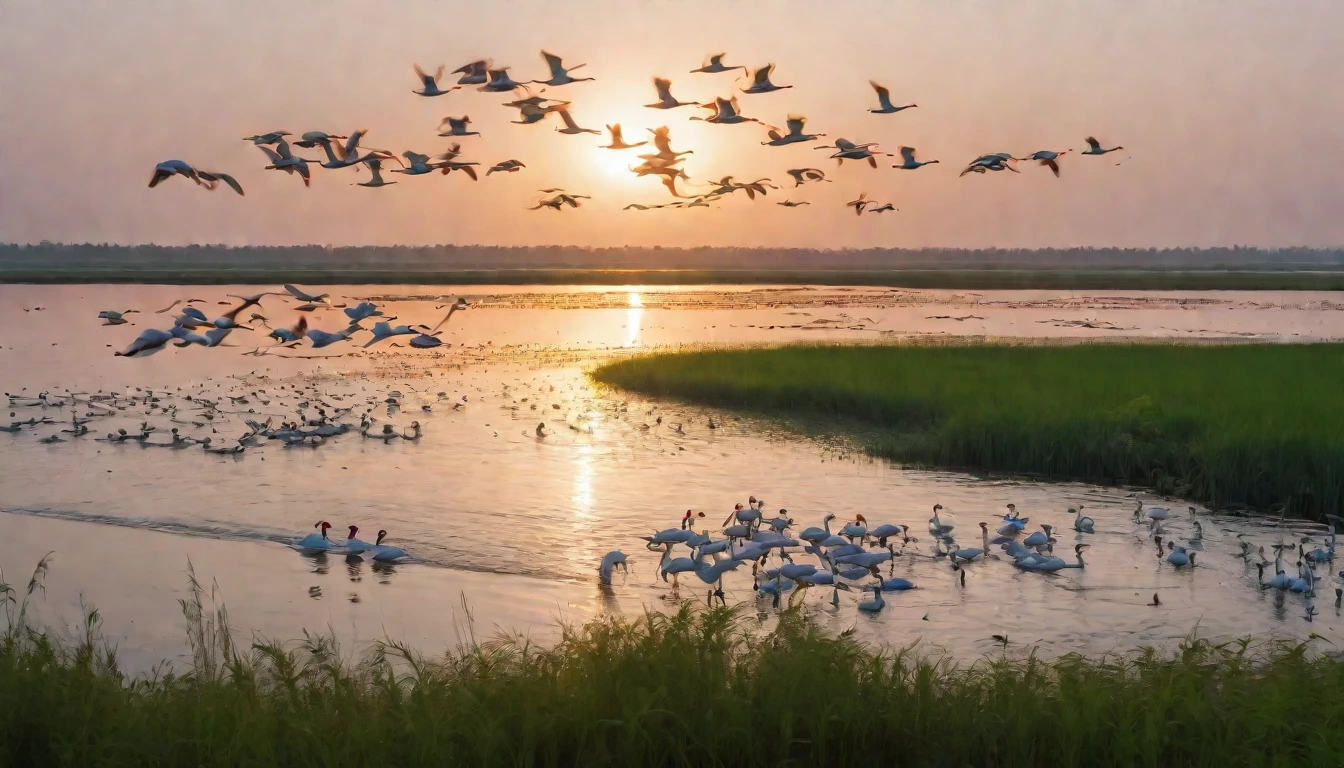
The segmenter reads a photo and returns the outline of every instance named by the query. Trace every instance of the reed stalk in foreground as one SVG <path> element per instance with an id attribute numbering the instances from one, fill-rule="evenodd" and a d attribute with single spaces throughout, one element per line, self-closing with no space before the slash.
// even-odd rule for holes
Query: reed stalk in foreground
<path id="1" fill-rule="evenodd" d="M 1306 516 L 1344 515 L 1344 410 L 1338 403 L 1344 384 L 1344 344 L 1014 346 L 981 344 L 952 346 L 811 346 L 656 354 L 611 363 L 594 371 L 596 381 L 643 393 L 774 414 L 822 414 L 854 420 L 861 441 L 872 455 L 920 465 L 1043 475 L 1055 478 L 1138 485 L 1215 505 L 1242 505 Z"/>
<path id="2" fill-rule="evenodd" d="M 442 656 L 426 657 L 401 644 L 383 642 L 361 658 L 345 658 L 331 637 L 311 635 L 296 643 L 236 644 L 223 610 L 214 608 L 193 575 L 183 607 L 191 649 L 189 666 L 131 680 L 121 673 L 91 611 L 82 636 L 66 642 L 23 622 L 28 601 L 40 588 L 40 571 L 23 596 L 2 588 L 7 623 L 0 647 L 0 766 L 43 766 L 686 765 L 905 765 L 1067 766 L 1080 765 L 1339 765 L 1344 747 L 1344 667 L 1303 644 L 1216 643 L 1190 637 L 1171 654 L 1146 649 L 1122 656 L 1043 660 L 1021 649 L 966 665 L 862 644 L 846 634 L 828 635 L 800 610 L 788 610 L 769 633 L 735 610 L 683 606 L 677 614 L 598 618 L 581 626 L 566 626 L 556 645 L 540 647 L 517 635 L 465 641 Z"/>

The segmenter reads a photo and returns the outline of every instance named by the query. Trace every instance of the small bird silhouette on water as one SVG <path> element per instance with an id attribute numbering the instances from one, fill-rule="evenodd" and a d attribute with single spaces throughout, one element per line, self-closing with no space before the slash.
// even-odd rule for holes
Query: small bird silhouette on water
<path id="1" fill-rule="evenodd" d="M 1155 592 L 1153 595 L 1152 601 L 1146 605 L 1153 606 L 1160 606 L 1161 602 L 1158 593 Z"/>
<path id="2" fill-rule="evenodd" d="M 1006 648 L 1009 644 L 1008 636 L 1001 634 L 995 634 L 990 637 L 994 640 Z"/>

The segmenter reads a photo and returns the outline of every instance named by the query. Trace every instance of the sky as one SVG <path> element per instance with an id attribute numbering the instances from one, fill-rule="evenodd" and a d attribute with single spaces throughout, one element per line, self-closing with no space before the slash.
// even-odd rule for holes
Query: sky
<path id="1" fill-rule="evenodd" d="M 811 247 L 1340 246 L 1344 241 L 1344 181 L 1334 157 L 1344 147 L 1343 4 L 1335 0 L 816 0 L 500 0 L 472 3 L 407 0 L 391 4 L 342 0 L 0 0 L 0 241 L 271 244 L 621 245 Z M 625 204 L 670 202 L 657 177 L 636 178 L 627 168 L 641 151 L 598 150 L 608 137 L 556 134 L 554 118 L 524 127 L 503 96 L 464 89 L 432 100 L 414 95 L 413 64 L 452 69 L 483 56 L 510 67 L 515 80 L 546 78 L 542 48 L 586 66 L 573 74 L 597 79 L 546 91 L 567 101 L 584 128 L 620 121 L 630 142 L 653 126 L 669 125 L 674 147 L 694 150 L 684 166 L 694 180 L 768 177 L 785 187 L 754 203 L 738 193 L 714 209 L 623 211 Z M 310 190 L 296 177 L 264 169 L 265 157 L 241 137 L 270 130 L 345 132 L 366 127 L 370 146 L 435 154 L 448 146 L 435 127 L 444 116 L 469 115 L 482 136 L 462 139 L 464 158 L 488 165 L 513 157 L 528 167 L 472 182 L 463 174 L 404 177 L 382 190 L 355 186 L 364 170 L 316 170 Z M 689 74 L 707 53 L 720 51 L 730 64 L 777 65 L 773 81 L 792 89 L 740 97 L 743 113 L 779 126 L 790 112 L 808 116 L 808 130 L 896 151 L 904 144 L 941 163 L 913 172 L 831 161 L 811 144 L 766 148 L 764 127 L 690 122 L 699 109 L 653 110 L 652 76 L 668 76 L 679 99 L 705 101 L 734 92 L 736 74 Z M 984 153 L 1080 149 L 1091 134 L 1127 149 L 1101 158 L 1066 155 L 1058 180 L 1046 169 L 1023 163 L 1020 174 L 957 175 L 965 163 Z M 248 193 L 206 192 L 180 178 L 148 190 L 153 165 L 168 158 L 235 175 Z M 592 195 L 581 209 L 528 211 L 548 186 Z M 871 78 L 917 109 L 877 116 Z M 863 192 L 900 210 L 857 218 L 844 204 Z M 821 167 L 835 182 L 793 189 L 786 169 Z M 797 209 L 774 205 L 785 198 L 812 203 Z"/>

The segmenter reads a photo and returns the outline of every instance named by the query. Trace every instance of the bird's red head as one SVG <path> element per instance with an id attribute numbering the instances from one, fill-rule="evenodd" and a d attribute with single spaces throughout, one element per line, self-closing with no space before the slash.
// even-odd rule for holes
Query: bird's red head
<path id="1" fill-rule="evenodd" d="M 749 497 L 749 502 L 753 504 L 757 501 L 756 497 L 753 495 Z"/>
<path id="2" fill-rule="evenodd" d="M 693 516 L 693 510 L 688 509 L 683 517 L 683 520 L 691 519 Z"/>
<path id="3" fill-rule="evenodd" d="M 314 527 L 320 529 L 325 532 L 328 529 L 332 527 L 331 524 L 325 521 L 319 521 Z"/>
<path id="4" fill-rule="evenodd" d="M 863 514 L 857 514 L 856 517 L 856 521 L 866 523 L 866 519 Z"/>
<path id="5" fill-rule="evenodd" d="M 744 507 L 740 503 L 736 503 L 734 507 L 735 511 L 739 511 Z"/>
<path id="6" fill-rule="evenodd" d="M 349 525 L 349 531 L 348 538 L 354 539 L 358 532 L 358 527 L 354 525 Z"/>

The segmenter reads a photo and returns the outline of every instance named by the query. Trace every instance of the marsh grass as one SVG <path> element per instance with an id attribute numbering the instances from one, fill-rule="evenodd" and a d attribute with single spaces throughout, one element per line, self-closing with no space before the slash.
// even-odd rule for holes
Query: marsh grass
<path id="1" fill-rule="evenodd" d="M 426 657 L 404 645 L 384 641 L 359 659 L 346 657 L 329 636 L 308 635 L 298 643 L 236 643 L 225 614 L 192 575 L 183 607 L 191 651 L 188 668 L 132 679 L 121 673 L 90 616 L 85 637 L 62 642 L 21 620 L 41 581 L 41 568 L 25 593 L 3 589 L 6 623 L 0 649 L 0 766 L 449 765 L 623 766 L 914 765 L 1052 766 L 1057 765 L 1336 765 L 1344 745 L 1344 667 L 1303 644 L 1214 643 L 1190 637 L 1171 654 L 1148 650 L 1093 660 L 1073 655 L 1049 662 L 1022 648 L 966 665 L 862 644 L 847 634 L 831 636 L 798 610 L 787 610 L 769 633 L 735 610 L 683 606 L 677 613 L 598 618 L 580 626 L 565 626 L 557 644 L 542 647 L 514 634 L 463 642 L 442 656 Z"/>
<path id="2" fill-rule="evenodd" d="M 1060 346 L 811 346 L 658 354 L 611 363 L 593 372 L 597 381 L 643 393 L 766 412 L 831 414 L 880 428 L 861 437 L 870 453 L 902 462 L 1137 485 L 1217 505 L 1246 505 L 1304 515 L 1341 514 L 1344 486 L 1344 345 L 1096 345 Z"/>

